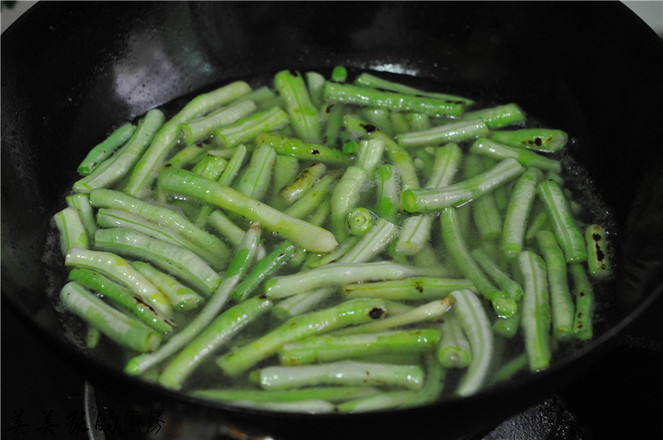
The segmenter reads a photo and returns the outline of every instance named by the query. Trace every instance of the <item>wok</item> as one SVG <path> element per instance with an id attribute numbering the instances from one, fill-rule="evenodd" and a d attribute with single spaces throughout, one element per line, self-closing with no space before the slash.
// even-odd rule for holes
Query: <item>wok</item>
<path id="1" fill-rule="evenodd" d="M 579 374 L 589 362 L 599 362 L 602 349 L 660 295 L 663 288 L 663 112 L 663 43 L 649 28 L 619 3 L 471 3 L 423 2 L 315 3 L 43 2 L 30 10 L 2 35 L 2 294 L 39 336 L 42 341 L 97 386 L 129 393 L 139 399 L 156 399 L 185 412 L 234 423 L 285 438 L 328 438 L 373 436 L 387 438 L 449 438 L 483 429 L 544 398 Z M 62 284 L 62 275 L 48 271 L 47 242 L 50 216 L 63 207 L 63 198 L 75 177 L 75 167 L 87 150 L 120 123 L 175 99 L 183 99 L 237 78 L 269 78 L 273 72 L 286 68 L 327 70 L 336 65 L 417 76 L 442 89 L 482 100 L 520 103 L 531 115 L 568 132 L 577 140 L 570 145 L 572 156 L 584 166 L 614 219 L 617 281 L 602 296 L 594 341 L 556 361 L 549 370 L 499 385 L 468 398 L 447 400 L 421 408 L 353 415 L 308 416 L 235 409 L 170 392 L 122 374 L 119 367 L 111 363 L 113 351 L 92 355 L 79 347 L 70 336 L 77 329 L 64 322 L 52 296 Z"/>

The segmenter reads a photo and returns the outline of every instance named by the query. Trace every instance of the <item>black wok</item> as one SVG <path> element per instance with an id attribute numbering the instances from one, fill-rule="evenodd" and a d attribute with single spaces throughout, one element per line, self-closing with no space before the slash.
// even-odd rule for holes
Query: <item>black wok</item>
<path id="1" fill-rule="evenodd" d="M 663 287 L 663 82 L 663 43 L 651 30 L 619 3 L 450 3 L 427 2 L 313 3 L 43 2 L 31 10 L 2 35 L 2 291 L 9 304 L 36 330 L 40 338 L 95 384 L 172 404 L 182 410 L 292 438 L 382 437 L 387 438 L 446 438 L 483 429 L 540 400 L 578 375 L 589 362 L 599 361 L 602 349 L 661 294 Z M 307 416 L 234 409 L 189 398 L 122 375 L 119 369 L 107 363 L 114 353 L 89 354 L 68 337 L 77 330 L 64 322 L 51 297 L 61 279 L 47 270 L 46 243 L 50 216 L 59 209 L 74 177 L 75 167 L 88 149 L 121 121 L 131 120 L 147 110 L 240 77 L 265 77 L 282 68 L 326 69 L 338 65 L 419 76 L 451 92 L 468 94 L 478 99 L 520 103 L 532 115 L 570 133 L 577 141 L 570 146 L 573 157 L 584 165 L 614 219 L 617 283 L 602 295 L 595 341 L 558 360 L 550 370 L 491 388 L 467 399 L 443 401 L 423 408 L 355 415 Z"/>

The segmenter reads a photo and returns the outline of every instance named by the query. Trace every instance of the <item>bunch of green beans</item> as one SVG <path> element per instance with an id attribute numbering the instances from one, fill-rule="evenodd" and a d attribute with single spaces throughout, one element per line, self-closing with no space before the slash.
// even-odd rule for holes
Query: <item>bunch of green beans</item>
<path id="1" fill-rule="evenodd" d="M 255 88 L 240 80 L 195 97 L 171 117 L 162 109 L 149 110 L 139 121 L 123 123 L 84 157 L 66 206 L 53 217 L 69 278 L 59 295 L 65 308 L 90 326 L 90 346 L 111 342 L 124 347 L 123 371 L 199 397 L 270 410 L 304 412 L 354 412 L 428 404 L 446 395 L 467 396 L 520 371 L 547 369 L 560 345 L 593 338 L 594 285 L 611 277 L 609 233 L 586 212 L 578 213 L 565 182 L 561 157 L 569 138 L 563 130 L 537 127 L 516 103 L 483 107 L 466 97 L 420 89 L 366 72 L 354 72 L 338 65 L 327 78 L 317 72 L 279 71 L 271 84 Z"/>

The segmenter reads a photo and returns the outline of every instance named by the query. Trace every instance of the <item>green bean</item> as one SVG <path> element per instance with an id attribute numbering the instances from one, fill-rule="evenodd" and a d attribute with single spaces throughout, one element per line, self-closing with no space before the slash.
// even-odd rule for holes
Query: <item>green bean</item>
<path id="1" fill-rule="evenodd" d="M 492 284 L 478 265 L 470 253 L 466 242 L 463 237 L 455 208 L 445 208 L 441 213 L 441 225 L 443 242 L 453 260 L 462 274 L 473 283 L 476 288 L 487 300 L 491 302 L 498 316 L 511 316 L 517 312 L 517 305 L 514 299 L 506 293 L 502 292 Z"/>
<path id="2" fill-rule="evenodd" d="M 585 238 L 587 245 L 587 253 L 588 257 L 587 262 L 589 273 L 593 278 L 603 279 L 609 277 L 612 272 L 609 255 L 607 237 L 605 229 L 601 225 L 593 224 L 586 227 L 585 232 Z"/>
<path id="3" fill-rule="evenodd" d="M 262 368 L 259 373 L 259 378 L 261 387 L 268 390 L 281 390 L 322 385 L 367 386 L 383 386 L 402 387 L 417 390 L 423 386 L 424 376 L 422 368 L 416 365 L 396 365 L 347 361 L 342 361 L 327 364 L 296 366 L 275 366 Z"/>
<path id="4" fill-rule="evenodd" d="M 421 113 L 417 113 L 411 112 L 404 114 L 407 120 L 409 125 L 413 131 L 422 131 L 431 128 L 431 124 L 430 119 L 428 115 Z"/>
<path id="5" fill-rule="evenodd" d="M 405 190 L 402 195 L 402 207 L 409 212 L 430 212 L 467 203 L 496 188 L 521 174 L 525 169 L 514 159 L 504 159 L 493 168 L 473 178 L 456 183 L 443 188 L 425 188 Z"/>
<path id="6" fill-rule="evenodd" d="M 389 110 L 424 113 L 430 116 L 459 116 L 463 114 L 465 103 L 454 100 L 409 95 L 398 92 L 382 91 L 371 87 L 329 82 L 325 84 L 323 95 L 324 100 L 330 102 L 382 108 Z"/>
<path id="7" fill-rule="evenodd" d="M 342 149 L 344 153 L 348 155 L 352 155 L 356 154 L 359 150 L 359 144 L 354 140 L 350 139 L 343 144 Z"/>
<path id="8" fill-rule="evenodd" d="M 463 102 L 469 106 L 475 102 L 471 99 L 459 96 L 434 92 L 428 92 L 396 82 L 384 79 L 369 73 L 363 72 L 355 80 L 355 84 L 381 89 L 393 91 L 411 95 L 421 95 L 440 99 Z"/>
<path id="9" fill-rule="evenodd" d="M 374 257 L 382 252 L 398 235 L 398 226 L 383 219 L 378 219 L 371 229 L 363 235 L 359 241 L 341 257 L 337 261 L 344 264 L 355 263 L 362 263 L 370 261 Z"/>
<path id="10" fill-rule="evenodd" d="M 240 144 L 235 147 L 235 151 L 228 163 L 224 171 L 217 181 L 221 184 L 229 186 L 233 184 L 235 178 L 239 172 L 243 164 L 247 154 L 248 150 L 246 146 L 242 144 Z"/>
<path id="11" fill-rule="evenodd" d="M 463 116 L 463 119 L 471 120 L 471 119 L 481 118 L 490 129 L 496 129 L 523 122 L 526 120 L 526 116 L 518 105 L 514 103 L 510 103 L 508 104 L 466 112 Z"/>
<path id="12" fill-rule="evenodd" d="M 567 277 L 567 265 L 562 251 L 559 247 L 553 233 L 546 230 L 542 230 L 537 233 L 536 237 L 539 249 L 545 260 L 552 314 L 552 333 L 554 338 L 560 340 L 566 340 L 572 337 L 574 313 L 574 305 L 572 300 Z"/>
<path id="13" fill-rule="evenodd" d="M 243 143 L 254 141 L 258 146 L 261 142 L 256 139 L 261 133 L 279 129 L 284 127 L 290 123 L 288 116 L 280 107 L 273 107 L 264 111 L 254 113 L 237 121 L 237 122 L 218 128 L 213 132 L 213 136 L 216 143 L 226 148 L 230 148 Z"/>
<path id="14" fill-rule="evenodd" d="M 528 168 L 518 180 L 510 197 L 505 218 L 501 244 L 502 253 L 509 259 L 515 259 L 524 247 L 525 232 L 536 195 L 536 190 L 538 183 L 542 180 L 543 176 L 542 172 L 536 168 Z"/>
<path id="15" fill-rule="evenodd" d="M 165 189 L 171 192 L 193 197 L 206 203 L 214 205 L 233 213 L 241 215 L 251 221 L 259 221 L 263 227 L 279 234 L 306 249 L 318 252 L 328 252 L 334 249 L 338 244 L 333 235 L 329 231 L 286 215 L 277 210 L 270 207 L 231 188 L 203 178 L 184 170 L 174 170 L 164 169 L 161 174 L 160 178 Z"/>
<path id="16" fill-rule="evenodd" d="M 398 168 L 391 164 L 384 164 L 377 168 L 376 172 L 377 190 L 375 210 L 377 216 L 393 223 L 396 221 L 396 217 L 400 209 L 400 180 L 398 174 Z"/>
<path id="17" fill-rule="evenodd" d="M 80 193 L 76 194 L 72 194 L 65 197 L 67 205 L 76 211 L 86 231 L 90 247 L 94 245 L 93 237 L 97 227 L 94 213 L 90 203 L 89 194 Z"/>
<path id="18" fill-rule="evenodd" d="M 348 166 L 332 192 L 330 201 L 331 205 L 332 230 L 335 235 L 342 239 L 348 235 L 348 231 L 346 219 L 349 212 L 359 203 L 363 188 L 368 179 L 368 176 L 365 170 L 357 166 Z"/>
<path id="19" fill-rule="evenodd" d="M 587 261 L 587 251 L 584 238 L 582 233 L 576 224 L 570 211 L 568 206 L 568 202 L 560 186 L 555 182 L 551 180 L 544 180 L 538 184 L 537 191 L 539 198 L 543 203 L 552 227 L 554 233 L 564 253 L 567 263 Z"/>
<path id="20" fill-rule="evenodd" d="M 143 196 L 150 188 L 158 173 L 160 164 L 175 146 L 181 135 L 181 124 L 206 113 L 250 92 L 251 88 L 248 84 L 242 81 L 236 81 L 211 92 L 199 95 L 193 99 L 174 116 L 161 126 L 147 149 L 135 165 L 125 189 L 128 194 L 134 196 Z"/>
<path id="21" fill-rule="evenodd" d="M 211 323 L 222 309 L 233 290 L 252 262 L 260 240 L 261 229 L 259 224 L 253 224 L 246 232 L 222 281 L 196 317 L 172 337 L 156 351 L 150 354 L 145 354 L 134 357 L 127 362 L 124 371 L 131 375 L 137 375 L 145 373 L 148 369 L 170 357 L 187 345 Z"/>
<path id="22" fill-rule="evenodd" d="M 550 336 L 551 314 L 547 284 L 545 263 L 540 256 L 531 251 L 522 251 L 517 259 L 519 272 L 522 278 L 522 284 L 524 288 L 521 321 L 524 336 L 525 348 L 529 361 L 529 370 L 538 371 L 548 367 L 551 359 L 551 347 Z"/>
<path id="23" fill-rule="evenodd" d="M 97 292 L 105 298 L 107 298 L 120 308 L 136 317 L 138 319 L 152 328 L 163 334 L 170 332 L 176 326 L 172 321 L 162 316 L 140 298 L 133 295 L 128 289 L 98 272 L 89 269 L 75 268 L 69 272 L 69 279 L 76 282 L 86 288 Z"/>
<path id="24" fill-rule="evenodd" d="M 77 211 L 74 208 L 68 207 L 59 211 L 53 216 L 53 220 L 58 230 L 60 239 L 60 249 L 63 257 L 73 248 L 81 248 L 86 249 L 90 247 L 90 243 L 87 232 Z"/>
<path id="25" fill-rule="evenodd" d="M 348 298 L 381 298 L 395 300 L 422 300 L 441 299 L 445 297 L 454 290 L 463 289 L 473 289 L 474 286 L 471 281 L 464 279 L 433 277 L 419 277 L 415 276 L 399 280 L 384 281 L 378 282 L 366 282 L 344 285 L 343 289 Z"/>
<path id="26" fill-rule="evenodd" d="M 171 167 L 184 168 L 198 160 L 200 156 L 210 149 L 212 145 L 206 144 L 192 144 L 184 147 L 167 160 L 164 166 Z"/>
<path id="27" fill-rule="evenodd" d="M 295 179 L 300 171 L 300 167 L 299 160 L 295 158 L 281 155 L 277 155 L 273 169 L 272 183 L 270 191 L 269 205 L 277 209 L 281 209 L 285 205 L 281 197 L 281 193 L 293 179 Z"/>
<path id="28" fill-rule="evenodd" d="M 274 77 L 274 84 L 280 95 L 284 99 L 287 113 L 296 136 L 304 140 L 312 142 L 321 142 L 322 138 L 318 112 L 316 108 L 311 101 L 304 79 L 299 72 L 284 70 L 277 73 Z"/>
<path id="29" fill-rule="evenodd" d="M 389 114 L 390 123 L 392 127 L 395 134 L 407 133 L 411 131 L 406 115 L 400 112 L 395 111 L 391 111 Z"/>
<path id="30" fill-rule="evenodd" d="M 584 340 L 590 340 L 593 336 L 593 321 L 594 295 L 592 286 L 585 269 L 580 263 L 570 263 L 569 268 L 573 282 L 572 290 L 576 301 L 576 307 L 573 328 L 574 335 L 579 339 Z"/>
<path id="31" fill-rule="evenodd" d="M 397 253 L 405 255 L 415 255 L 419 253 L 423 247 L 429 240 L 433 221 L 433 217 L 420 215 L 407 218 L 403 224 L 395 250 Z M 433 172 L 425 187 L 428 188 L 442 188 L 448 186 L 453 180 L 459 168 L 462 152 L 456 143 L 450 143 L 445 146 L 436 149 L 435 160 L 433 164 Z"/>
<path id="32" fill-rule="evenodd" d="M 367 299 L 360 299 L 347 301 L 320 311 L 312 312 L 292 318 L 264 335 L 244 346 L 234 349 L 217 359 L 217 363 L 225 373 L 231 376 L 235 376 L 249 369 L 261 361 L 276 353 L 280 347 L 289 342 L 313 335 L 330 331 L 337 328 L 382 318 L 387 314 L 387 308 L 381 300 Z"/>
<path id="33" fill-rule="evenodd" d="M 198 307 L 203 302 L 203 298 L 190 288 L 180 283 L 175 279 L 167 274 L 158 270 L 151 265 L 147 263 L 139 261 L 135 261 L 130 264 L 143 275 L 166 295 L 173 306 L 181 310 L 190 310 Z"/>
<path id="34" fill-rule="evenodd" d="M 418 329 L 366 334 L 360 334 L 345 336 L 335 336 L 327 335 L 313 336 L 285 344 L 280 348 L 278 353 L 281 364 L 290 366 L 335 361 L 345 359 L 363 358 L 370 356 L 393 353 L 417 353 L 432 352 L 441 337 L 441 330 L 431 329 Z"/>
<path id="35" fill-rule="evenodd" d="M 471 346 L 463 331 L 461 324 L 452 312 L 445 319 L 441 326 L 442 336 L 436 351 L 437 357 L 441 365 L 446 368 L 466 368 L 470 365 L 472 358 Z"/>
<path id="36" fill-rule="evenodd" d="M 130 139 L 136 130 L 136 126 L 130 123 L 125 123 L 116 129 L 105 139 L 100 143 L 94 146 L 79 165 L 77 169 L 79 175 L 84 176 L 88 175 L 96 169 L 98 165 L 110 156 Z"/>
<path id="37" fill-rule="evenodd" d="M 161 341 L 161 334 L 136 319 L 131 317 L 108 305 L 78 283 L 72 281 L 68 283 L 61 289 L 60 298 L 66 308 L 96 328 L 115 342 L 132 350 L 143 352 L 151 351 L 157 348 Z"/>
<path id="38" fill-rule="evenodd" d="M 568 137 L 567 133 L 561 130 L 553 129 L 533 128 L 527 129 L 492 131 L 489 137 L 497 142 L 516 147 L 520 147 L 542 152 L 556 152 L 564 148 L 568 141 Z"/>
<path id="39" fill-rule="evenodd" d="M 499 266 L 488 254 L 484 249 L 476 248 L 470 252 L 472 257 L 485 272 L 497 285 L 501 291 L 505 292 L 515 300 L 517 301 L 521 299 L 523 294 L 523 290 L 520 284 L 512 279 L 509 275 L 502 270 Z"/>
<path id="40" fill-rule="evenodd" d="M 391 113 L 388 109 L 382 108 L 363 108 L 361 111 L 361 115 L 371 124 L 375 126 L 384 133 L 390 137 L 393 137 L 395 134 L 391 124 L 390 113 Z"/>
<path id="41" fill-rule="evenodd" d="M 127 287 L 134 294 L 166 318 L 172 318 L 172 308 L 169 301 L 164 294 L 145 277 L 132 267 L 128 261 L 113 253 L 79 248 L 72 248 L 67 254 L 65 260 L 65 266 L 94 270 Z"/>
<path id="42" fill-rule="evenodd" d="M 96 167 L 92 172 L 73 184 L 73 191 L 81 193 L 88 193 L 97 188 L 108 187 L 116 183 L 129 174 L 149 145 L 164 122 L 165 118 L 164 114 L 158 109 L 154 109 L 147 112 L 144 117 L 138 124 L 137 128 L 133 135 L 119 151 Z"/>
<path id="43" fill-rule="evenodd" d="M 529 361 L 526 353 L 522 353 L 503 365 L 498 369 L 494 373 L 491 378 L 491 383 L 495 384 L 496 383 L 502 382 L 510 379 L 520 372 L 526 369 L 528 366 Z"/>
<path id="44" fill-rule="evenodd" d="M 496 240 L 502 235 L 503 223 L 501 213 L 498 208 L 492 192 L 483 194 L 479 197 L 471 204 L 471 208 L 474 224 L 481 237 L 486 240 Z M 481 158 L 473 154 L 470 154 L 465 157 L 464 166 L 464 178 L 467 179 L 475 177 L 485 171 Z"/>
<path id="45" fill-rule="evenodd" d="M 235 189 L 250 197 L 261 201 L 265 196 L 271 183 L 271 176 L 277 154 L 272 148 L 267 145 L 259 145 L 254 151 L 248 164 L 245 168 L 236 185 Z"/>
<path id="46" fill-rule="evenodd" d="M 337 331 L 333 334 L 337 336 L 342 336 L 363 333 L 379 332 L 398 327 L 424 322 L 437 320 L 450 310 L 454 301 L 453 297 L 448 296 L 439 300 L 434 300 L 402 313 L 395 315 L 386 317 L 385 319 L 351 327 Z M 360 299 L 350 300 L 357 301 Z"/>
<path id="47" fill-rule="evenodd" d="M 319 108 L 323 103 L 322 96 L 324 85 L 326 81 L 325 77 L 319 73 L 314 71 L 310 71 L 305 73 L 305 77 L 311 101 L 316 108 Z"/>
<path id="48" fill-rule="evenodd" d="M 100 227 L 105 228 L 128 228 L 149 236 L 178 246 L 193 252 L 205 260 L 210 266 L 216 270 L 222 270 L 226 265 L 226 261 L 225 252 L 222 254 L 215 252 L 211 252 L 207 249 L 198 245 L 183 237 L 179 232 L 167 227 L 163 227 L 140 216 L 120 209 L 99 208 L 97 215 L 97 222 Z"/>
<path id="49" fill-rule="evenodd" d="M 217 286 L 221 279 L 215 270 L 194 253 L 186 249 L 151 237 L 127 228 L 99 229 L 95 234 L 96 248 L 103 251 L 112 252 L 124 256 L 137 258 L 147 261 L 168 272 L 190 285 L 205 296 L 209 296 Z"/>
<path id="50" fill-rule="evenodd" d="M 390 161 L 398 168 L 402 189 L 405 190 L 419 187 L 419 183 L 415 166 L 414 166 L 412 158 L 408 152 L 383 133 L 378 130 L 369 132 L 368 138 L 374 140 L 382 140 L 384 143 L 386 153 Z"/>
<path id="51" fill-rule="evenodd" d="M 347 78 L 348 74 L 347 70 L 344 66 L 340 65 L 338 65 L 333 68 L 331 75 L 331 80 L 335 82 L 345 82 Z"/>
<path id="52" fill-rule="evenodd" d="M 421 131 L 403 133 L 396 135 L 396 140 L 401 147 L 410 148 L 419 147 L 429 145 L 437 145 L 450 142 L 461 142 L 488 135 L 489 130 L 485 123 L 480 119 L 474 120 L 464 120 L 449 122 L 443 125 L 431 128 Z"/>
<path id="53" fill-rule="evenodd" d="M 257 110 L 256 104 L 250 100 L 243 100 L 245 101 L 236 102 L 226 107 L 220 109 L 208 115 L 182 124 L 181 127 L 183 140 L 187 145 L 195 144 L 206 139 L 212 135 L 216 129 L 234 123 L 243 118 L 248 116 Z"/>
<path id="54" fill-rule="evenodd" d="M 327 171 L 327 166 L 323 163 L 317 162 L 303 169 L 292 179 L 284 187 L 280 192 L 280 196 L 287 204 L 291 204 L 303 196 Z"/>
<path id="55" fill-rule="evenodd" d="M 418 392 L 411 390 L 394 390 L 390 391 L 383 391 L 379 394 L 371 396 L 359 398 L 341 403 L 336 406 L 336 410 L 340 413 L 354 413 L 392 409 L 412 406 L 414 401 L 418 396 Z"/>
<path id="56" fill-rule="evenodd" d="M 360 236 L 351 236 L 347 239 L 342 241 L 337 248 L 333 251 L 323 256 L 315 262 L 311 262 L 305 266 L 309 268 L 313 268 L 336 262 L 341 258 L 351 249 L 357 244 L 360 239 Z"/>
<path id="57" fill-rule="evenodd" d="M 352 263 L 346 264 L 336 263 L 330 264 L 294 274 L 272 278 L 266 282 L 265 291 L 266 296 L 270 298 L 280 298 L 322 287 L 337 286 L 363 281 L 390 280 L 406 278 L 411 276 L 426 275 L 428 270 L 415 268 L 383 261 L 374 263 Z"/>
<path id="58" fill-rule="evenodd" d="M 256 290 L 261 283 L 271 275 L 278 271 L 294 254 L 296 249 L 294 245 L 288 241 L 284 241 L 265 257 L 260 260 L 251 271 L 238 285 L 232 292 L 232 298 L 238 302 L 247 300 Z"/>
<path id="59" fill-rule="evenodd" d="M 492 328 L 495 333 L 505 338 L 510 339 L 514 337 L 517 333 L 521 325 L 522 308 L 522 304 L 520 301 L 518 304 L 519 309 L 513 316 L 509 317 L 504 317 L 498 316 L 493 322 Z"/>
<path id="60" fill-rule="evenodd" d="M 337 294 L 337 287 L 328 287 L 318 289 L 308 292 L 304 292 L 293 295 L 279 302 L 274 308 L 273 313 L 281 320 L 285 320 L 304 313 L 310 312 Z"/>
<path id="61" fill-rule="evenodd" d="M 191 171 L 203 177 L 215 180 L 219 178 L 227 165 L 227 161 L 219 156 L 207 154 L 199 160 L 192 169 Z"/>
<path id="62" fill-rule="evenodd" d="M 325 145 L 306 141 L 296 138 L 270 133 L 260 133 L 255 140 L 256 144 L 264 143 L 269 145 L 276 150 L 278 154 L 294 157 L 301 160 L 309 160 L 329 164 L 348 165 L 350 162 L 350 158 L 339 150 Z"/>
<path id="63" fill-rule="evenodd" d="M 294 203 L 282 211 L 287 215 L 297 218 L 303 219 L 314 211 L 323 203 L 330 198 L 329 197 L 342 174 L 342 170 L 334 170 L 320 179 L 303 195 Z"/>
<path id="64" fill-rule="evenodd" d="M 467 396 L 476 392 L 485 382 L 489 373 L 489 369 L 494 357 L 494 338 L 492 334 L 488 317 L 479 298 L 470 290 L 464 289 L 453 292 L 451 296 L 455 299 L 454 306 L 454 313 L 458 319 L 470 343 L 471 351 L 471 361 L 455 393 L 461 396 Z"/>
<path id="65" fill-rule="evenodd" d="M 559 160 L 549 158 L 540 155 L 530 150 L 507 146 L 494 141 L 488 138 L 483 137 L 476 140 L 471 146 L 469 151 L 476 154 L 484 155 L 491 158 L 499 160 L 503 160 L 509 158 L 517 159 L 524 167 L 533 167 L 548 171 L 549 170 L 556 172 L 561 171 L 561 164 Z"/>
<path id="66" fill-rule="evenodd" d="M 147 202 L 118 191 L 103 189 L 93 190 L 89 197 L 93 206 L 100 208 L 109 208 L 126 211 L 141 217 L 169 231 L 175 232 L 188 241 L 208 252 L 221 264 L 225 264 L 230 256 L 230 250 L 221 240 L 197 226 L 183 215 L 172 209 L 152 203 Z"/>
<path id="67" fill-rule="evenodd" d="M 332 402 L 356 399 L 375 395 L 380 393 L 380 389 L 364 386 L 348 387 L 350 386 L 334 387 L 324 386 L 326 387 L 311 387 L 300 389 L 276 390 L 234 389 L 209 389 L 192 391 L 191 394 L 195 396 L 216 400 L 232 402 L 239 401 L 264 402 L 294 402 L 319 399 Z"/>
<path id="68" fill-rule="evenodd" d="M 188 343 L 165 367 L 159 377 L 159 383 L 164 386 L 179 390 L 186 379 L 207 359 L 250 323 L 259 317 L 272 307 L 271 301 L 264 298 L 255 297 L 234 306 L 225 311 L 213 321 L 199 334 Z"/>
<path id="69" fill-rule="evenodd" d="M 358 207 L 349 212 L 346 220 L 348 228 L 351 234 L 356 235 L 363 235 L 367 232 L 372 228 L 374 219 L 374 215 L 367 209 L 362 207 Z"/>

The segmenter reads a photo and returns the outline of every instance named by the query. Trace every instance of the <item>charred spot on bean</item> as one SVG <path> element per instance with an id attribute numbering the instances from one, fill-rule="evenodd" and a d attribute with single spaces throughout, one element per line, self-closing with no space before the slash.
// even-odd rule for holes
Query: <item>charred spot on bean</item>
<path id="1" fill-rule="evenodd" d="M 419 293 L 423 293 L 424 288 L 423 284 L 420 280 L 416 280 L 414 284 L 415 284 L 415 288 Z"/>
<path id="2" fill-rule="evenodd" d="M 578 295 L 581 297 L 584 297 L 585 296 L 585 292 L 584 291 L 580 291 Z"/>
<path id="3" fill-rule="evenodd" d="M 298 71 L 294 70 L 289 70 L 289 72 L 292 76 L 297 77 L 301 76 L 300 75 L 300 73 Z"/>
<path id="4" fill-rule="evenodd" d="M 534 143 L 536 146 L 540 146 L 542 145 L 542 141 L 540 137 L 536 137 L 534 141 Z"/>
<path id="5" fill-rule="evenodd" d="M 583 315 L 582 312 L 578 312 L 577 316 L 578 318 L 582 318 Z"/>
<path id="6" fill-rule="evenodd" d="M 598 261 L 602 261 L 605 259 L 605 255 L 600 246 L 597 242 L 595 245 L 596 253 L 596 257 Z"/>
<path id="7" fill-rule="evenodd" d="M 170 163 L 166 163 L 164 166 L 164 168 L 168 168 L 172 167 L 172 164 Z"/>
<path id="8" fill-rule="evenodd" d="M 386 310 L 384 308 L 380 307 L 375 307 L 370 310 L 368 314 L 371 319 L 379 319 L 385 315 L 386 314 Z"/>
<path id="9" fill-rule="evenodd" d="M 310 152 L 314 155 L 316 155 L 320 154 L 320 151 L 318 149 L 314 149 Z"/>
<path id="10" fill-rule="evenodd" d="M 264 294 L 260 294 L 258 298 L 262 300 L 268 299 L 266 298 L 268 297 Z"/>
<path id="11" fill-rule="evenodd" d="M 330 113 L 332 109 L 334 106 L 334 104 L 331 104 L 327 106 L 325 110 L 326 113 Z"/>
<path id="12" fill-rule="evenodd" d="M 371 124 L 366 123 L 362 123 L 361 126 L 367 133 L 371 133 L 377 130 L 377 127 Z"/>

